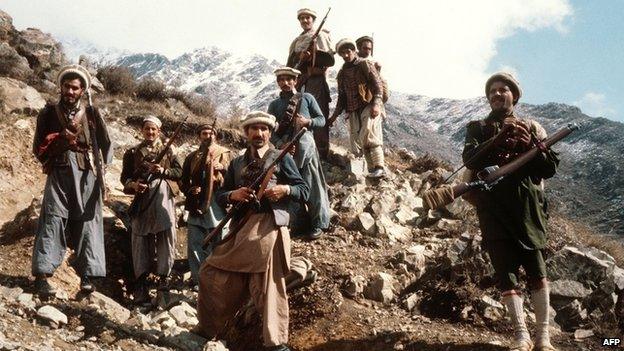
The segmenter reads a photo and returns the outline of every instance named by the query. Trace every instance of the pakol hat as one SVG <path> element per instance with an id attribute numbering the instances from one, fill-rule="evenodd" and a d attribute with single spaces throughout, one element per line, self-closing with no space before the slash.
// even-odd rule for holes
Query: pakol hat
<path id="1" fill-rule="evenodd" d="M 258 123 L 262 123 L 268 125 L 272 129 L 274 129 L 276 124 L 276 120 L 275 116 L 265 112 L 261 111 L 252 111 L 245 116 L 240 118 L 241 125 L 243 129 L 249 125 Z"/>
<path id="2" fill-rule="evenodd" d="M 158 117 L 151 115 L 149 115 L 144 118 L 142 123 L 143 125 L 147 122 L 149 122 L 153 123 L 160 129 L 162 125 L 162 124 L 161 120 L 157 118 Z"/>
<path id="3" fill-rule="evenodd" d="M 213 124 L 203 123 L 205 124 L 200 124 L 195 130 L 197 134 L 199 134 L 204 130 L 209 129 L 214 131 L 213 128 Z M 214 129 L 217 129 L 217 124 L 215 122 L 214 126 Z"/>
<path id="4" fill-rule="evenodd" d="M 519 83 L 510 73 L 504 72 L 497 72 L 490 77 L 486 82 L 485 87 L 485 94 L 487 99 L 490 87 L 494 81 L 501 81 L 506 83 L 509 87 L 515 97 L 514 101 L 514 105 L 516 104 L 522 95 L 522 90 Z"/>
<path id="5" fill-rule="evenodd" d="M 336 52 L 339 52 L 341 47 L 345 46 L 346 45 L 350 45 L 353 49 L 354 50 L 356 49 L 356 45 L 354 41 L 348 38 L 342 38 L 336 45 Z"/>
<path id="6" fill-rule="evenodd" d="M 297 77 L 302 73 L 298 70 L 290 67 L 278 67 L 274 72 L 275 76 L 285 75 L 290 76 Z"/>
<path id="7" fill-rule="evenodd" d="M 371 41 L 369 42 L 374 43 L 373 38 L 370 36 L 363 36 L 359 38 L 355 40 L 355 42 L 358 47 L 360 46 L 362 42 L 367 41 Z"/>
<path id="8" fill-rule="evenodd" d="M 308 8 L 303 8 L 297 11 L 297 19 L 298 19 L 303 15 L 307 15 L 311 16 L 316 19 L 317 17 L 317 13 L 314 11 Z"/>
<path id="9" fill-rule="evenodd" d="M 73 74 L 78 75 L 79 79 L 84 83 L 85 89 L 89 89 L 91 82 L 91 76 L 87 69 L 80 65 L 68 65 L 63 67 L 62 67 L 57 76 L 57 84 L 60 88 L 64 77 L 69 74 Z"/>

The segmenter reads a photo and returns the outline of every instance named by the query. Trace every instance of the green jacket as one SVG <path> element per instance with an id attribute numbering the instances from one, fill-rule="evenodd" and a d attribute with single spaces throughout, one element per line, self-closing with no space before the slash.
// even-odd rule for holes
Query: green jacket
<path id="1" fill-rule="evenodd" d="M 550 178 L 555 174 L 559 161 L 557 154 L 550 149 L 547 153 L 541 153 L 515 173 L 507 176 L 489 191 L 479 191 L 476 207 L 483 238 L 484 246 L 493 241 L 515 241 L 522 247 L 526 249 L 543 249 L 546 243 L 547 205 L 544 193 L 542 179 Z M 464 149 L 462 155 L 464 162 L 468 160 L 482 148 L 484 142 L 500 131 L 503 123 L 490 116 L 483 120 L 470 122 L 467 127 Z M 472 161 L 466 164 L 468 169 L 477 172 L 488 166 L 496 165 L 496 160 L 492 157 L 496 150 L 492 147 L 489 153 L 478 160 Z M 546 135 L 542 127 L 535 121 L 529 121 L 533 136 L 540 135 L 542 139 Z"/>

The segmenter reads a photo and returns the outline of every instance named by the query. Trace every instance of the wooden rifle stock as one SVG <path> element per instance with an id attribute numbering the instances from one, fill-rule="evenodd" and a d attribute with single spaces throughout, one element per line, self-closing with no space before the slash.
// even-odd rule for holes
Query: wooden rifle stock
<path id="1" fill-rule="evenodd" d="M 304 127 L 294 136 L 292 140 L 287 143 L 280 153 L 262 173 L 248 187 L 251 189 L 256 190 L 256 197 L 257 201 L 261 201 L 262 197 L 278 163 L 288 154 L 290 150 L 299 140 L 308 129 Z M 214 237 L 222 232 L 225 225 L 239 212 L 248 204 L 243 202 L 239 202 L 231 208 L 223 219 L 219 223 L 204 239 L 202 247 L 206 249 Z M 227 235 L 219 244 L 226 242 L 232 239 L 236 234 L 244 225 L 249 218 L 255 213 L 254 208 L 249 208 L 241 220 L 237 222 L 235 227 L 231 228 Z"/>

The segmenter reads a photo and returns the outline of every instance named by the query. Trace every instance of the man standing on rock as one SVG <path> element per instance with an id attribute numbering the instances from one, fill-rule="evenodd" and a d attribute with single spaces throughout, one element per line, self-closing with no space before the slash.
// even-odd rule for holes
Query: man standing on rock
<path id="1" fill-rule="evenodd" d="M 320 107 L 323 116 L 329 116 L 329 104 L 331 100 L 329 87 L 326 78 L 326 74 L 328 67 L 333 66 L 334 62 L 331 39 L 328 30 L 322 28 L 316 40 L 314 53 L 309 51 L 312 38 L 315 32 L 314 23 L 317 17 L 316 12 L 307 8 L 297 11 L 297 18 L 303 31 L 298 37 L 294 39 L 289 48 L 289 54 L 286 66 L 296 68 L 303 72 L 296 86 L 299 91 L 303 85 L 305 91 L 313 95 Z M 329 151 L 329 130 L 328 126 L 320 126 L 314 130 L 314 139 L 320 155 L 321 159 L 327 159 Z"/>
<path id="2" fill-rule="evenodd" d="M 263 332 L 264 346 L 271 350 L 287 350 L 289 313 L 285 277 L 289 271 L 290 249 L 288 201 L 304 201 L 308 195 L 308 188 L 298 171 L 293 158 L 287 154 L 278 164 L 260 201 L 256 202 L 255 191 L 247 187 L 281 152 L 273 148 L 269 141 L 276 124 L 275 116 L 259 111 L 253 111 L 240 120 L 249 145 L 244 154 L 234 159 L 229 165 L 223 187 L 217 192 L 217 201 L 224 207 L 242 202 L 250 204 L 255 210 L 234 237 L 216 247 L 200 268 L 200 289 L 198 297 L 198 325 L 194 331 L 210 339 L 223 332 L 227 321 L 231 319 L 250 296 L 263 318 Z M 239 213 L 232 220 L 230 227 L 235 227 L 245 214 Z"/>
<path id="3" fill-rule="evenodd" d="M 336 46 L 336 50 L 345 62 L 337 75 L 338 91 L 338 99 L 335 110 L 330 118 L 330 124 L 345 110 L 349 124 L 351 151 L 357 156 L 364 154 L 369 172 L 368 177 L 373 178 L 382 178 L 385 174 L 384 167 L 383 136 L 382 132 L 383 88 L 380 76 L 377 70 L 371 61 L 357 57 L 356 45 L 351 39 L 341 39 Z"/>
<path id="4" fill-rule="evenodd" d="M 476 173 L 489 166 L 501 166 L 531 148 L 538 147 L 542 152 L 520 170 L 505 178 L 489 191 L 479 191 L 474 198 L 483 239 L 483 246 L 490 256 L 515 333 L 514 342 L 510 350 L 525 351 L 534 349 L 525 323 L 523 301 L 520 295 L 518 273 L 521 265 L 526 273 L 536 320 L 535 350 L 556 350 L 550 343 L 549 330 L 549 290 L 544 259 L 542 251 L 546 245 L 547 207 L 543 189 L 543 180 L 552 177 L 555 173 L 559 162 L 556 153 L 544 147 L 540 141 L 547 137 L 545 130 L 535 121 L 517 118 L 514 108 L 522 94 L 520 86 L 516 79 L 508 73 L 502 72 L 490 76 L 485 85 L 485 93 L 492 110 L 488 117 L 483 120 L 470 122 L 467 126 L 465 144 L 462 156 L 467 168 Z M 486 149 L 482 156 L 474 157 L 479 151 Z"/>
<path id="5" fill-rule="evenodd" d="M 223 208 L 218 205 L 214 193 L 223 185 L 225 172 L 231 160 L 231 151 L 217 144 L 215 126 L 208 124 L 203 124 L 197 128 L 199 139 L 201 144 L 199 148 L 188 155 L 184 161 L 180 183 L 180 188 L 186 197 L 185 209 L 190 212 L 187 222 L 187 252 L 189 265 L 195 290 L 198 290 L 198 274 L 200 265 L 211 252 L 213 247 L 203 250 L 202 246 L 204 238 L 212 229 L 218 225 L 225 215 Z M 202 209 L 203 203 L 207 205 Z"/>
<path id="6" fill-rule="evenodd" d="M 298 169 L 310 190 L 307 200 L 301 203 L 293 203 L 293 211 L 291 211 L 291 231 L 302 233 L 310 240 L 317 240 L 329 226 L 329 203 L 325 179 L 312 132 L 308 131 L 300 138 L 295 150 L 294 159 Z M 288 67 L 283 67 L 275 70 L 277 82 L 281 90 L 279 98 L 272 101 L 268 108 L 268 113 L 277 117 L 278 129 L 272 133 L 271 142 L 279 149 L 289 142 L 303 126 L 312 131 L 325 126 L 325 118 L 314 97 L 308 93 L 298 94 L 295 88 L 300 71 Z M 288 123 L 288 114 L 292 117 Z"/>
<path id="7" fill-rule="evenodd" d="M 95 137 L 105 163 L 112 162 L 112 147 L 105 123 L 98 110 L 94 108 L 95 135 L 91 135 L 85 106 L 81 101 L 83 94 L 90 88 L 91 78 L 87 70 L 77 65 L 62 67 L 57 79 L 57 83 L 61 90 L 60 103 L 46 106 L 38 116 L 33 145 L 33 152 L 42 164 L 47 177 L 32 257 L 32 274 L 36 277 L 35 286 L 38 293 L 43 296 L 51 296 L 57 293 L 47 280 L 62 262 L 68 243 L 75 249 L 75 256 L 72 263 L 81 278 L 80 288 L 84 292 L 90 292 L 94 290 L 90 277 L 104 277 L 106 273 L 102 211 L 102 190 L 99 186 L 92 162 L 94 158 L 92 145 Z"/>
<path id="8" fill-rule="evenodd" d="M 159 291 L 164 291 L 168 289 L 168 280 L 175 258 L 176 228 L 175 200 L 178 190 L 176 182 L 181 176 L 182 170 L 179 160 L 171 148 L 167 152 L 160 163 L 150 163 L 165 147 L 160 137 L 161 120 L 154 116 L 144 117 L 141 131 L 144 138 L 142 142 L 125 152 L 123 159 L 123 166 L 120 179 L 124 187 L 124 193 L 135 195 L 135 208 L 131 216 L 131 239 L 134 274 L 137 279 L 134 294 L 135 303 L 145 303 L 149 298 L 147 280 L 154 257 L 154 240 L 157 261 L 156 266 L 156 272 L 159 277 Z M 139 169 L 145 170 L 152 180 L 147 184 L 140 173 Z"/>

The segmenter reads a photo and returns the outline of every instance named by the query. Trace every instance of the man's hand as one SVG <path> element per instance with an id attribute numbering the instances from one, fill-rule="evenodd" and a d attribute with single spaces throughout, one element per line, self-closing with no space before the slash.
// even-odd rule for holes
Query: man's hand
<path id="1" fill-rule="evenodd" d="M 287 185 L 275 185 L 265 191 L 265 196 L 272 202 L 277 202 L 289 193 L 289 186 Z"/>
<path id="2" fill-rule="evenodd" d="M 230 198 L 229 196 L 230 201 L 235 202 L 249 202 L 254 199 L 255 195 L 254 191 L 251 189 L 247 187 L 242 187 L 240 188 L 235 190 L 230 193 Z"/>
<path id="3" fill-rule="evenodd" d="M 189 193 L 193 195 L 198 195 L 201 191 L 201 187 L 196 186 L 189 188 Z"/>
<path id="4" fill-rule="evenodd" d="M 150 164 L 149 168 L 149 172 L 153 174 L 159 175 L 164 173 L 164 167 L 163 167 L 159 164 Z"/>
<path id="5" fill-rule="evenodd" d="M 310 60 L 312 55 L 311 54 L 309 51 L 303 51 L 299 54 L 299 58 L 301 62 L 306 62 Z"/>
<path id="6" fill-rule="evenodd" d="M 509 126 L 510 130 L 508 136 L 516 141 L 523 148 L 521 149 L 525 149 L 530 145 L 531 139 L 531 134 L 528 126 L 524 122 L 512 117 L 508 117 L 503 120 L 503 128 Z"/>
<path id="7" fill-rule="evenodd" d="M 295 154 L 297 149 L 297 145 L 295 144 L 296 145 L 292 145 L 288 152 L 290 155 L 294 157 Z M 287 144 L 283 144 L 280 148 L 282 151 L 287 145 Z"/>
<path id="8" fill-rule="evenodd" d="M 380 105 L 377 103 L 373 103 L 372 107 L 371 108 L 371 118 L 374 118 L 380 115 L 381 111 Z"/>
<path id="9" fill-rule="evenodd" d="M 303 128 L 304 127 L 309 127 L 311 120 L 306 118 L 300 114 L 298 113 L 297 112 L 295 119 L 295 124 L 296 130 L 299 130 Z"/>
<path id="10" fill-rule="evenodd" d="M 130 188 L 131 188 L 137 193 L 142 193 L 148 188 L 147 184 L 145 184 L 138 182 L 134 182 L 130 183 Z"/>

